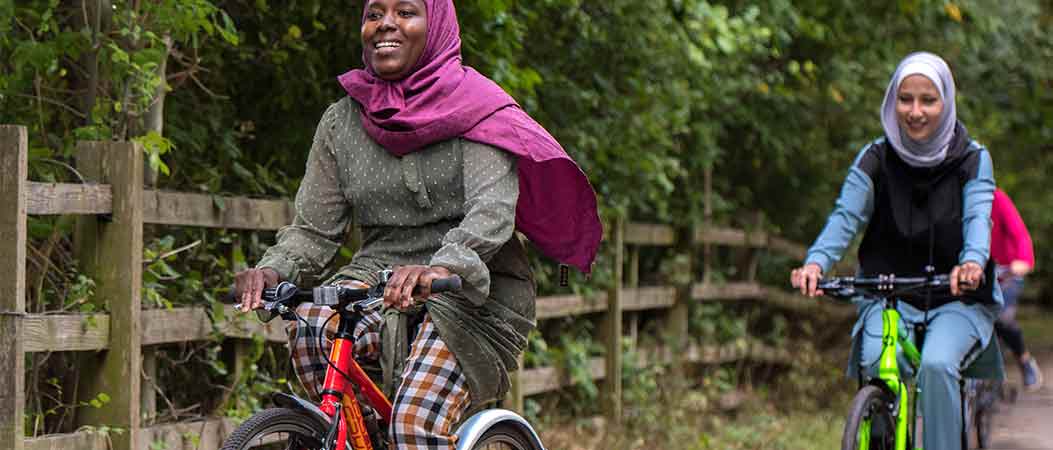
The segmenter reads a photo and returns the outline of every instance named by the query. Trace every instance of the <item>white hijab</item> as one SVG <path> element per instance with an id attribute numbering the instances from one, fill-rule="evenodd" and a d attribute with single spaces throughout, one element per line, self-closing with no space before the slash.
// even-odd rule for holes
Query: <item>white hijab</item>
<path id="1" fill-rule="evenodd" d="M 881 119 L 886 137 L 899 156 L 908 164 L 915 167 L 933 167 L 940 164 L 945 158 L 956 127 L 955 84 L 947 63 L 937 55 L 926 52 L 917 52 L 909 55 L 900 62 L 890 81 L 882 106 Z M 898 90 L 902 81 L 907 77 L 918 74 L 931 79 L 939 92 L 944 106 L 937 129 L 930 138 L 922 142 L 913 140 L 900 127 L 897 119 L 896 106 Z"/>

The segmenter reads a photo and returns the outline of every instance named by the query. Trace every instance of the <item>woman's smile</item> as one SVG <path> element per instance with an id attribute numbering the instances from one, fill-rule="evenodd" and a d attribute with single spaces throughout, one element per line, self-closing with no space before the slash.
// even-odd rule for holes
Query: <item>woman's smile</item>
<path id="1" fill-rule="evenodd" d="M 399 80 L 410 74 L 424 50 L 427 39 L 427 16 L 426 5 L 420 0 L 369 0 L 362 26 L 361 36 L 367 60 L 370 66 L 379 78 L 387 80 Z"/>
<path id="2" fill-rule="evenodd" d="M 897 96 L 896 109 L 897 116 L 900 126 L 910 138 L 916 142 L 924 142 L 933 136 L 939 123 L 943 109 L 943 102 L 939 91 L 933 81 L 923 75 L 917 74 L 904 78 L 899 87 Z"/>

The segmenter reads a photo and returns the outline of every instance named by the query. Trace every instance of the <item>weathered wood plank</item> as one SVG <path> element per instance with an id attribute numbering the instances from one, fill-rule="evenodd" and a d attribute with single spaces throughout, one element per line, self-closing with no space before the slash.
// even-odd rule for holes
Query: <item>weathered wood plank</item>
<path id="1" fill-rule="evenodd" d="M 256 335 L 262 335 L 266 341 L 282 343 L 286 342 L 285 322 L 277 319 L 266 324 L 260 323 L 252 314 L 241 314 L 228 305 L 221 323 L 214 326 L 206 310 L 200 307 L 175 308 L 171 310 L 155 309 L 142 311 L 141 345 L 146 346 L 183 342 L 207 340 L 212 338 L 214 329 L 230 338 L 251 338 Z M 27 315 L 24 330 L 26 352 L 72 351 L 94 351 L 107 349 L 109 345 L 110 329 L 110 315 L 103 313 L 81 314 Z"/>
<path id="2" fill-rule="evenodd" d="M 88 370 L 82 380 L 82 400 L 88 400 L 102 393 L 108 394 L 111 400 L 100 408 L 79 408 L 77 417 L 78 425 L 106 425 L 133 430 L 139 428 L 141 401 L 141 303 L 143 228 L 143 162 L 141 145 L 134 143 L 110 142 L 81 142 L 78 146 L 77 161 L 86 177 L 93 181 L 110 184 L 112 188 L 112 213 L 108 221 L 95 220 L 93 234 L 82 235 L 80 239 L 95 240 L 91 253 L 77 255 L 86 261 L 86 272 L 95 277 L 97 301 L 108 303 L 110 314 L 110 330 L 108 350 L 85 364 L 99 363 L 99 370 Z M 114 450 L 135 450 L 139 448 L 136 432 L 110 436 Z"/>
<path id="3" fill-rule="evenodd" d="M 501 406 L 518 413 L 525 416 L 524 394 L 522 390 L 523 386 L 523 376 L 524 354 L 520 353 L 517 358 L 518 369 L 509 373 L 510 388 Z"/>
<path id="4" fill-rule="evenodd" d="M 602 340 L 605 349 L 606 373 L 615 374 L 605 380 L 601 387 L 601 398 L 604 402 L 605 412 L 610 424 L 619 424 L 622 417 L 622 383 L 621 378 L 622 360 L 622 334 L 624 285 L 625 221 L 620 218 L 615 223 L 610 243 L 614 248 L 611 262 L 613 277 L 612 284 L 608 289 L 607 308 L 600 327 Z"/>
<path id="5" fill-rule="evenodd" d="M 211 418 L 207 419 L 167 424 L 137 429 L 135 434 L 140 445 L 139 450 L 162 448 L 166 450 L 199 450 L 220 448 L 222 441 L 238 426 L 234 420 L 227 418 Z M 50 435 L 25 439 L 25 450 L 109 450 L 106 435 L 97 432 L 81 431 L 75 433 Z"/>
<path id="6" fill-rule="evenodd" d="M 243 338 L 250 339 L 257 335 L 262 335 L 268 342 L 284 343 L 288 340 L 285 328 L 288 323 L 278 318 L 266 323 L 261 323 L 253 313 L 247 314 L 239 312 L 232 306 L 226 306 L 224 312 L 224 319 L 217 326 L 218 330 L 226 336 L 232 338 Z"/>
<path id="7" fill-rule="evenodd" d="M 110 325 L 110 315 L 103 313 L 88 314 L 28 315 L 24 325 L 25 352 L 74 351 L 90 351 L 106 349 L 109 345 Z"/>
<path id="8" fill-rule="evenodd" d="M 758 342 L 746 340 L 717 345 L 690 345 L 685 349 L 678 351 L 670 347 L 660 347 L 641 352 L 641 360 L 632 362 L 639 364 L 666 364 L 676 360 L 702 364 L 720 364 L 745 360 L 777 364 L 785 364 L 793 361 L 793 357 L 788 350 L 768 346 Z M 568 374 L 558 367 L 544 367 L 523 370 L 523 393 L 528 396 L 549 392 L 573 385 Z M 590 372 L 593 380 L 604 379 L 606 372 L 604 358 L 592 358 L 589 363 Z"/>
<path id="9" fill-rule="evenodd" d="M 804 245 L 799 244 L 777 236 L 769 236 L 768 247 L 772 250 L 777 251 L 796 258 L 802 260 L 806 257 L 807 247 Z"/>
<path id="10" fill-rule="evenodd" d="M 292 222 L 294 212 L 293 205 L 289 201 L 253 199 L 242 197 L 228 197 L 200 194 L 158 191 L 147 191 L 144 195 L 144 220 L 148 223 L 223 228 L 267 230 L 276 230 Z"/>
<path id="11" fill-rule="evenodd" d="M 161 448 L 168 450 L 180 450 L 219 449 L 222 445 L 224 439 L 236 429 L 237 424 L 234 420 L 226 418 L 210 418 L 205 420 L 159 425 L 140 429 L 138 440 L 142 449 Z"/>
<path id="12" fill-rule="evenodd" d="M 789 310 L 806 313 L 815 313 L 837 318 L 847 318 L 856 315 L 856 309 L 854 306 L 842 303 L 838 303 L 825 298 L 810 298 L 794 293 L 775 288 L 765 287 L 764 301 L 768 304 Z"/>
<path id="13" fill-rule="evenodd" d="M 25 195 L 27 171 L 27 132 L 24 126 L 0 126 L 0 293 L 0 353 L 0 447 L 21 450 L 23 446 L 25 393 L 24 360 L 25 269 L 27 232 Z"/>
<path id="14" fill-rule="evenodd" d="M 523 393 L 526 396 L 535 395 L 541 393 L 550 392 L 573 384 L 569 376 L 565 371 L 555 367 L 543 367 L 524 370 L 522 375 Z M 592 379 L 596 380 L 605 378 L 605 369 L 606 363 L 603 358 L 592 358 L 589 363 Z"/>
<path id="15" fill-rule="evenodd" d="M 293 205 L 287 201 L 190 193 L 144 190 L 143 195 L 143 214 L 145 223 L 223 228 L 267 230 L 275 230 L 290 223 L 294 214 Z M 112 210 L 112 186 L 108 184 L 89 184 L 28 182 L 26 198 L 28 215 L 80 214 L 110 214 Z"/>
<path id="16" fill-rule="evenodd" d="M 763 286 L 756 283 L 744 282 L 731 282 L 719 284 L 701 283 L 693 284 L 691 296 L 694 300 L 728 300 L 751 299 L 759 299 L 764 297 L 766 292 Z"/>
<path id="17" fill-rule="evenodd" d="M 46 435 L 41 437 L 24 439 L 25 450 L 109 450 L 106 436 L 100 433 L 84 431 L 74 433 Z"/>
<path id="18" fill-rule="evenodd" d="M 584 314 L 593 313 L 605 310 L 607 305 L 607 295 L 604 291 L 587 297 L 576 295 L 565 295 L 540 297 L 536 299 L 536 315 L 538 320 L 561 317 L 565 317 Z"/>
<path id="19" fill-rule="evenodd" d="M 112 210 L 112 194 L 110 185 L 98 184 L 54 183 L 29 182 L 27 193 L 27 210 L 30 215 L 87 214 L 109 214 Z"/>
<path id="20" fill-rule="evenodd" d="M 142 311 L 142 346 L 191 341 L 208 340 L 213 332 L 213 325 L 204 308 L 196 307 L 184 307 L 186 308 L 160 309 L 151 309 Z"/>
<path id="21" fill-rule="evenodd" d="M 760 231 L 749 232 L 737 229 L 714 226 L 703 226 L 696 229 L 694 235 L 694 242 L 699 244 L 706 243 L 711 244 L 744 247 L 764 247 L 768 245 L 768 238 L 767 233 Z"/>
<path id="22" fill-rule="evenodd" d="M 538 320 L 572 316 L 607 311 L 607 304 L 608 292 L 598 292 L 587 297 L 576 295 L 568 295 L 540 297 L 536 299 L 536 314 Z M 665 308 L 672 304 L 675 288 L 664 286 L 633 288 L 622 288 L 622 311 L 634 311 Z"/>
<path id="23" fill-rule="evenodd" d="M 648 286 L 650 287 L 632 288 L 626 288 L 622 289 L 622 311 L 636 311 L 652 309 L 662 309 L 671 307 L 675 303 L 676 295 L 676 288 L 671 286 Z"/>
<path id="24" fill-rule="evenodd" d="M 218 325 L 214 325 L 207 311 L 201 307 L 143 310 L 142 315 L 142 346 L 212 339 L 213 329 L 230 338 L 250 338 L 261 334 L 268 342 L 285 343 L 287 338 L 285 331 L 286 322 L 277 319 L 265 324 L 261 323 L 251 314 L 243 314 L 235 310 L 233 306 L 226 306 L 223 317 Z M 27 315 L 24 324 L 25 352 L 68 351 L 90 351 L 107 349 L 109 337 L 109 315 L 104 313 L 81 314 Z M 733 283 L 707 286 L 701 283 L 694 286 L 692 295 L 695 300 L 732 300 L 751 299 L 762 300 L 784 308 L 798 310 L 820 310 L 835 314 L 852 314 L 851 309 L 819 300 L 806 298 L 777 289 L 746 283 Z M 600 293 L 585 300 L 580 296 L 551 296 L 538 298 L 538 320 L 605 311 L 607 294 Z M 623 311 L 633 311 L 668 308 L 674 303 L 676 288 L 668 286 L 623 289 Z"/>
<path id="25" fill-rule="evenodd" d="M 665 246 L 673 245 L 675 239 L 675 230 L 671 226 L 659 224 L 639 223 L 625 223 L 625 230 L 624 243 L 632 245 Z"/>
<path id="26" fill-rule="evenodd" d="M 677 231 L 677 241 L 675 249 L 675 257 L 682 261 L 676 269 L 681 275 L 673 278 L 676 283 L 671 297 L 673 301 L 669 308 L 665 312 L 662 325 L 663 340 L 673 351 L 672 357 L 668 360 L 671 366 L 670 375 L 676 379 L 685 379 L 687 360 L 679 357 L 684 353 L 678 350 L 682 350 L 690 343 L 689 329 L 690 315 L 691 295 L 692 285 L 696 277 L 698 261 L 698 253 L 693 241 L 693 230 L 687 227 L 680 227 Z"/>

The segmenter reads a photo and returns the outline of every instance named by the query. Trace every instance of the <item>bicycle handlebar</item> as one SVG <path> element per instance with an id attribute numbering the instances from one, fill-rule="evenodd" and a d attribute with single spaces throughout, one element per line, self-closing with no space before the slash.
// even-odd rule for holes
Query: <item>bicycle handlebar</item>
<path id="1" fill-rule="evenodd" d="M 838 277 L 826 278 L 819 281 L 817 289 L 824 291 L 825 295 L 836 297 L 852 297 L 857 295 L 857 289 L 870 293 L 879 293 L 885 296 L 890 296 L 917 289 L 928 288 L 950 288 L 950 274 L 942 274 L 929 277 L 898 277 L 893 274 L 870 277 Z"/>
<path id="2" fill-rule="evenodd" d="M 285 318 L 301 303 L 309 302 L 317 305 L 337 308 L 345 308 L 361 313 L 371 311 L 380 307 L 383 301 L 383 294 L 390 271 L 382 271 L 379 283 L 369 288 L 354 288 L 338 285 L 319 286 L 312 289 L 301 289 L 289 282 L 281 282 L 275 288 L 265 288 L 262 294 L 263 305 L 257 309 L 257 315 L 261 321 L 268 322 L 279 314 Z M 462 279 L 456 275 L 445 278 L 437 279 L 432 282 L 431 289 L 432 294 L 439 293 L 460 291 L 462 287 Z"/>

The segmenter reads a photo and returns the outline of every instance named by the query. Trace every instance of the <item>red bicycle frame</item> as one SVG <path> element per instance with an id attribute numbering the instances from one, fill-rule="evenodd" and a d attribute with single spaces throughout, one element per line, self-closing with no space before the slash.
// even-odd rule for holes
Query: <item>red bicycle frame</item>
<path id="1" fill-rule="evenodd" d="M 345 320 L 345 312 L 340 312 L 338 329 L 329 358 L 333 365 L 327 367 L 325 379 L 321 393 L 322 401 L 319 407 L 324 413 L 338 421 L 338 430 L 335 450 L 345 450 L 345 442 L 349 442 L 352 450 L 372 450 L 373 448 L 360 405 L 355 394 L 354 386 L 358 387 L 365 398 L 380 416 L 385 425 L 391 422 L 392 405 L 383 393 L 372 381 L 354 358 L 351 331 L 352 320 Z M 344 420 L 337 416 L 338 405 L 341 412 Z M 351 379 L 345 379 L 344 373 Z"/>

